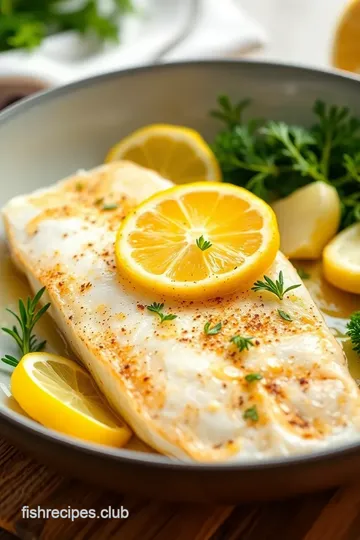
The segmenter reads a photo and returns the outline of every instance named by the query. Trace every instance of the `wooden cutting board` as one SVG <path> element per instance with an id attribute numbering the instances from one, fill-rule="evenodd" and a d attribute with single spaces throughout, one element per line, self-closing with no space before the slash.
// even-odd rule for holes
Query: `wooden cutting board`
<path id="1" fill-rule="evenodd" d="M 0 528 L 0 540 L 13 538 L 11 533 L 25 540 L 45 539 L 50 540 L 73 540 L 77 539 L 104 540 L 111 538 L 125 540 L 360 540 L 360 486 L 348 487 L 281 502 L 242 505 L 236 507 L 170 503 L 145 500 L 132 496 L 115 494 L 62 476 L 49 468 L 37 463 L 0 439 Z M 74 520 L 50 518 L 27 519 L 22 517 L 21 509 L 26 504 L 33 510 L 39 506 L 43 509 L 93 509 L 98 513 L 102 509 L 123 507 L 129 511 L 129 517 L 124 519 L 78 518 Z"/>

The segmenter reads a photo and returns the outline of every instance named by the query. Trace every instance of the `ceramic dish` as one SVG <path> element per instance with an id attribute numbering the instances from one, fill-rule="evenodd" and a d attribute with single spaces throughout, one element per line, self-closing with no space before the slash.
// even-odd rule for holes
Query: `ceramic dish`
<path id="1" fill-rule="evenodd" d="M 263 63 L 223 61 L 186 63 L 142 68 L 102 75 L 44 93 L 7 109 L 0 117 L 0 151 L 1 205 L 17 194 L 30 192 L 36 188 L 49 185 L 81 168 L 91 168 L 101 163 L 108 148 L 127 133 L 146 124 L 163 122 L 187 125 L 198 130 L 210 141 L 218 127 L 208 114 L 220 92 L 236 99 L 247 96 L 253 98 L 252 111 L 258 116 L 304 124 L 310 123 L 311 104 L 319 97 L 328 102 L 348 105 L 356 115 L 360 115 L 359 93 L 360 81 L 351 77 L 301 68 Z M 23 415 L 12 399 L 9 391 L 10 369 L 0 368 L 0 429 L 2 435 L 40 460 L 51 464 L 68 473 L 113 489 L 178 500 L 229 502 L 280 497 L 337 485 L 360 476 L 360 443 L 335 448 L 330 451 L 303 456 L 273 459 L 262 462 L 243 464 L 213 464 L 185 463 L 147 452 L 139 445 L 124 449 L 115 449 L 85 443 L 48 430 Z M 27 293 L 26 285 L 8 264 L 3 231 L 1 237 L 1 319 L 11 296 Z M 60 337 L 49 336 L 50 343 L 56 350 Z M 0 352 L 5 353 L 5 342 L 2 337 Z"/>

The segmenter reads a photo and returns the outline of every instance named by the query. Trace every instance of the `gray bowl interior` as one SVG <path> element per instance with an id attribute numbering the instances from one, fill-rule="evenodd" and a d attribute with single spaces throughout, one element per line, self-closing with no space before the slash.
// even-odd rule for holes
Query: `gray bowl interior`
<path id="1" fill-rule="evenodd" d="M 216 120 L 209 118 L 209 110 L 214 107 L 218 94 L 223 93 L 236 100 L 249 97 L 253 100 L 247 115 L 282 119 L 288 122 L 306 124 L 312 121 L 311 107 L 318 97 L 331 103 L 348 104 L 355 113 L 360 113 L 359 84 L 353 80 L 305 69 L 252 63 L 220 62 L 162 66 L 103 76 L 55 90 L 40 97 L 32 99 L 2 113 L 0 125 L 0 165 L 1 181 L 0 204 L 16 194 L 23 193 L 40 186 L 45 186 L 83 167 L 88 168 L 101 163 L 108 148 L 129 132 L 146 124 L 163 122 L 187 125 L 199 130 L 210 142 L 219 126 Z"/>

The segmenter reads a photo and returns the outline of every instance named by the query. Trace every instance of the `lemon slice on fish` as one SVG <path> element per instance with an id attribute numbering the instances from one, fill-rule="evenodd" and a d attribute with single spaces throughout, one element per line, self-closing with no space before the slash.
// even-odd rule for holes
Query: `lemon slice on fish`
<path id="1" fill-rule="evenodd" d="M 100 394 L 91 376 L 81 367 L 73 361 L 53 354 L 38 352 L 25 355 L 13 372 L 11 379 L 11 390 L 14 398 L 27 414 L 35 420 L 47 427 L 63 433 L 89 441 L 101 444 L 120 447 L 125 445 L 131 436 L 131 430 L 111 410 Z"/>
<path id="2" fill-rule="evenodd" d="M 279 247 L 279 233 L 274 212 L 266 203 L 248 191 L 230 184 L 211 182 L 200 182 L 175 187 L 161 192 L 149 198 L 128 215 L 119 228 L 116 243 L 116 257 L 120 275 L 134 284 L 141 285 L 155 293 L 184 298 L 203 298 L 222 295 L 240 289 L 244 290 L 263 272 L 268 269 L 274 260 Z"/>

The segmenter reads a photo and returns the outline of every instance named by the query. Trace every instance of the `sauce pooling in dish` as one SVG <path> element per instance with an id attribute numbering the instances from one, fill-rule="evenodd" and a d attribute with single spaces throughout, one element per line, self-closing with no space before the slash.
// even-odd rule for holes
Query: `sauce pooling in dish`
<path id="1" fill-rule="evenodd" d="M 360 360 L 357 354 L 352 349 L 350 341 L 346 335 L 346 326 L 350 316 L 353 312 L 360 309 L 360 297 L 340 290 L 327 283 L 322 274 L 321 261 L 313 262 L 293 261 L 296 268 L 304 270 L 309 276 L 304 282 L 312 297 L 322 313 L 328 326 L 332 331 L 335 337 L 341 342 L 347 357 L 349 369 L 351 374 L 360 386 Z"/>

